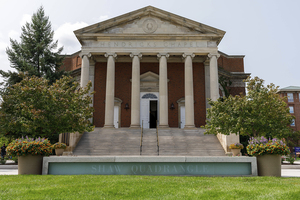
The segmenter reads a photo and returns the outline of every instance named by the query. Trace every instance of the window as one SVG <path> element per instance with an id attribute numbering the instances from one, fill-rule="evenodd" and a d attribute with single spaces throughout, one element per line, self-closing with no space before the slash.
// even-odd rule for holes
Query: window
<path id="1" fill-rule="evenodd" d="M 293 106 L 289 106 L 289 111 L 290 113 L 294 113 L 294 107 Z"/>
<path id="2" fill-rule="evenodd" d="M 295 120 L 293 118 L 291 125 L 291 126 L 295 126 Z"/>
<path id="3" fill-rule="evenodd" d="M 294 102 L 293 95 L 293 93 L 287 93 L 288 102 Z"/>

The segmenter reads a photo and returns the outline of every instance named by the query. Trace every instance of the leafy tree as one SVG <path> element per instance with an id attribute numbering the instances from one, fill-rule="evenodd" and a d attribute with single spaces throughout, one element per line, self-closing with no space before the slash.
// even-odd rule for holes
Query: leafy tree
<path id="1" fill-rule="evenodd" d="M 21 41 L 19 42 L 16 40 L 10 39 L 11 44 L 11 48 L 7 48 L 6 50 L 11 66 L 16 71 L 10 71 L 6 72 L 0 69 L 0 73 L 6 82 L 0 83 L 7 87 L 12 85 L 21 81 L 23 79 L 19 75 L 20 72 L 28 72 L 29 77 L 30 76 L 34 75 L 38 77 L 45 77 L 52 84 L 58 79 L 67 74 L 64 70 L 60 70 L 64 57 L 60 55 L 63 49 L 63 47 L 58 48 L 57 52 L 54 52 L 57 48 L 58 41 L 53 41 L 54 32 L 51 28 L 51 24 L 49 20 L 49 17 L 45 16 L 43 7 L 40 7 L 37 12 L 38 13 L 33 14 L 30 24 L 28 22 L 21 28 L 22 32 L 20 37 Z"/>
<path id="2" fill-rule="evenodd" d="M 224 92 L 225 97 L 229 97 L 230 95 L 230 91 L 231 91 L 230 87 L 232 84 L 232 80 L 231 82 L 230 78 L 224 76 L 220 76 L 219 79 L 219 83 L 221 86 Z"/>
<path id="3" fill-rule="evenodd" d="M 8 88 L 7 93 L 3 95 L 3 101 L 0 108 L 0 130 L 4 132 L 7 136 L 17 138 L 28 135 L 30 137 L 44 137 L 49 139 L 53 142 L 57 141 L 59 133 L 92 131 L 93 127 L 89 120 L 92 116 L 93 108 L 88 105 L 92 102 L 91 98 L 88 94 L 91 87 L 91 82 L 84 88 L 80 88 L 78 82 L 73 82 L 71 77 L 64 76 L 51 85 L 49 84 L 49 80 L 42 77 L 31 76 L 31 77 L 22 75 L 22 81 Z"/>
<path id="4" fill-rule="evenodd" d="M 207 123 L 205 126 L 207 134 L 214 134 L 221 133 L 227 135 L 234 133 L 247 136 L 257 136 L 276 137 L 281 138 L 287 136 L 291 133 L 291 128 L 287 125 L 291 124 L 292 120 L 294 117 L 289 114 L 289 110 L 283 99 L 277 94 L 278 88 L 273 84 L 267 85 L 267 88 L 263 84 L 263 80 L 256 77 L 252 79 L 249 77 L 245 81 L 247 84 L 247 90 L 248 92 L 246 96 L 230 96 L 221 100 L 220 99 L 214 102 L 210 101 L 211 108 L 208 110 Z"/>

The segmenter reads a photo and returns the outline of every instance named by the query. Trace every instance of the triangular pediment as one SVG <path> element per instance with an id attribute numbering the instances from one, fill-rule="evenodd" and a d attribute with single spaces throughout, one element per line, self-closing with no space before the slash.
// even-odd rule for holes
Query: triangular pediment
<path id="1" fill-rule="evenodd" d="M 203 24 L 174 14 L 151 6 L 146 7 L 111 19 L 74 31 L 79 41 L 86 40 L 96 40 L 102 37 L 111 36 L 134 35 L 145 35 L 155 36 L 166 35 L 175 36 L 179 35 L 202 36 L 209 36 L 213 40 L 215 40 L 218 44 L 223 37 L 225 33 L 224 31 Z"/>
<path id="2" fill-rule="evenodd" d="M 140 81 L 143 82 L 158 82 L 159 80 L 159 75 L 156 74 L 150 71 L 145 73 L 141 75 L 140 76 Z"/>

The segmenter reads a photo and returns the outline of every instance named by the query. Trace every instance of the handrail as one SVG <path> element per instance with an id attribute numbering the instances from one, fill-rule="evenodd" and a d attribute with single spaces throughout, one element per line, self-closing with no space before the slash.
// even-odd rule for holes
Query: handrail
<path id="1" fill-rule="evenodd" d="M 140 148 L 140 156 L 142 153 L 142 146 L 143 132 L 143 121 L 142 119 L 141 131 L 141 135 Z"/>
<path id="2" fill-rule="evenodd" d="M 159 143 L 158 130 L 158 124 L 156 119 L 156 128 L 157 142 L 158 154 L 159 156 Z"/>

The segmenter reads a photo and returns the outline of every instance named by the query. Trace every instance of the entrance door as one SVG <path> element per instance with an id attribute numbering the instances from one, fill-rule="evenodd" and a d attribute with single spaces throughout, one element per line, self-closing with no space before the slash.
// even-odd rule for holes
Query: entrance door
<path id="1" fill-rule="evenodd" d="M 114 126 L 115 128 L 119 128 L 119 106 L 114 106 Z"/>
<path id="2" fill-rule="evenodd" d="M 149 129 L 149 100 L 147 99 L 141 99 L 140 114 L 140 124 L 144 127 L 142 128 Z"/>
<path id="3" fill-rule="evenodd" d="M 146 92 L 141 92 L 140 95 L 141 98 L 140 103 L 140 124 L 143 125 L 143 129 L 156 128 L 156 120 L 159 121 L 159 112 L 158 114 L 159 106 L 159 101 L 158 97 L 159 93 L 157 92 L 150 92 L 152 93 Z"/>
<path id="4" fill-rule="evenodd" d="M 157 124 L 157 101 L 155 100 L 151 100 L 150 103 L 150 108 L 149 112 L 150 116 L 149 115 L 150 121 L 150 128 L 156 128 Z"/>
<path id="5" fill-rule="evenodd" d="M 185 126 L 185 106 L 181 106 L 180 109 L 180 118 L 181 124 L 180 122 L 180 127 L 182 130 Z"/>

